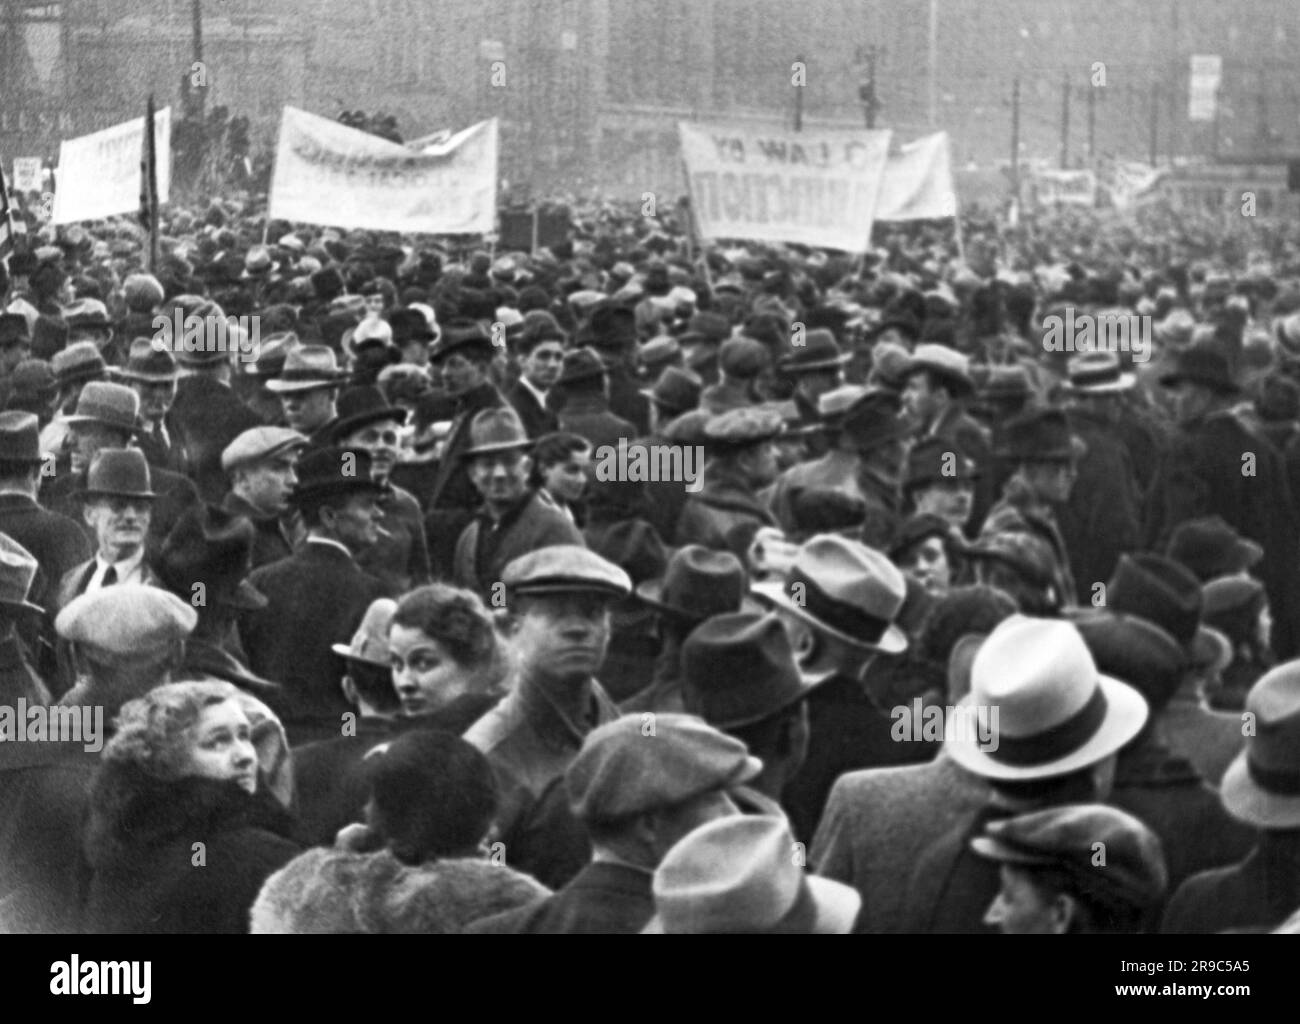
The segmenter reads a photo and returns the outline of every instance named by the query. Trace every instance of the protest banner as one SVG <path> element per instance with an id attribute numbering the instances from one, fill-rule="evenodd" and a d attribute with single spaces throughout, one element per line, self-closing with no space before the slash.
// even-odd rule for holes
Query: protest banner
<path id="1" fill-rule="evenodd" d="M 1091 207 L 1095 205 L 1097 186 L 1096 176 L 1092 171 L 1084 170 L 1079 171 L 1040 169 L 1032 172 L 1029 183 L 1036 202 L 1044 206 L 1059 204 Z"/>
<path id="2" fill-rule="evenodd" d="M 761 127 L 681 122 L 679 128 L 697 232 L 703 239 L 744 239 L 771 242 L 792 242 L 859 253 L 867 248 L 888 148 L 889 131 L 815 129 L 797 132 L 781 127 Z"/>
<path id="3" fill-rule="evenodd" d="M 496 119 L 480 122 L 441 142 L 426 145 L 419 151 L 292 107 L 284 108 L 269 202 L 269 216 L 274 219 L 351 228 L 437 234 L 485 234 L 493 232 L 497 186 L 498 126 Z"/>
<path id="4" fill-rule="evenodd" d="M 17 194 L 25 194 L 29 192 L 42 190 L 42 162 L 40 157 L 20 157 L 13 160 L 12 190 Z"/>
<path id="5" fill-rule="evenodd" d="M 958 202 L 951 169 L 949 140 L 947 132 L 940 132 L 903 145 L 898 153 L 890 155 L 886 164 L 874 217 L 881 221 L 900 221 L 957 217 Z"/>
<path id="6" fill-rule="evenodd" d="M 145 118 L 141 117 L 98 132 L 61 143 L 52 223 L 63 224 L 98 219 L 139 211 L 142 188 L 142 168 Z M 156 113 L 154 138 L 157 155 L 157 196 L 159 204 L 168 202 L 171 176 L 171 130 L 170 107 Z"/>

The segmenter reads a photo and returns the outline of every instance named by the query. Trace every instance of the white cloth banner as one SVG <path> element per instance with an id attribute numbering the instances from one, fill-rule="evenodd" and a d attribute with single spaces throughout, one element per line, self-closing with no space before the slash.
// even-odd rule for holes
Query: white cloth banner
<path id="1" fill-rule="evenodd" d="M 1103 171 L 1100 184 L 1108 194 L 1114 207 L 1119 210 L 1126 210 L 1155 194 L 1156 188 L 1167 173 L 1165 169 L 1153 167 L 1143 162 L 1117 162 Z"/>
<path id="2" fill-rule="evenodd" d="M 1096 175 L 1091 171 L 1039 170 L 1032 173 L 1031 184 L 1037 204 L 1044 205 L 1062 204 L 1094 207 L 1096 200 Z"/>
<path id="3" fill-rule="evenodd" d="M 351 228 L 437 234 L 489 234 L 495 229 L 498 155 L 498 125 L 496 119 L 480 122 L 442 142 L 425 146 L 419 151 L 292 107 L 284 108 L 269 202 L 269 216 L 274 219 Z"/>
<path id="4" fill-rule="evenodd" d="M 786 128 L 680 122 L 679 127 L 696 226 L 702 238 L 792 242 L 859 253 L 866 249 L 888 150 L 889 132 L 862 130 L 813 130 L 794 132 Z"/>
<path id="5" fill-rule="evenodd" d="M 1217 112 L 1217 99 L 1222 76 L 1222 58 L 1218 55 L 1191 55 L 1190 60 L 1188 115 L 1189 121 L 1209 122 L 1215 120 Z"/>
<path id="6" fill-rule="evenodd" d="M 887 221 L 950 218 L 957 216 L 957 197 L 952 177 L 949 138 L 945 131 L 906 143 L 897 154 L 891 155 L 886 163 L 875 214 L 876 220 Z"/>
<path id="7" fill-rule="evenodd" d="M 11 183 L 11 191 L 15 193 L 24 193 L 42 190 L 42 162 L 40 157 L 23 157 L 14 159 Z"/>
<path id="8" fill-rule="evenodd" d="M 141 207 L 144 116 L 104 130 L 61 143 L 52 224 L 66 224 L 137 212 Z M 154 129 L 158 199 L 160 205 L 169 200 L 171 164 L 171 134 L 170 107 L 156 112 Z"/>

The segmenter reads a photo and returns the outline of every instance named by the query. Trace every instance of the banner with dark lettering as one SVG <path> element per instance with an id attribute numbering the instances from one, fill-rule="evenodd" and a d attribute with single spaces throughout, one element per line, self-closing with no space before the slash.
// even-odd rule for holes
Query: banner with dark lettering
<path id="1" fill-rule="evenodd" d="M 494 230 L 498 157 L 498 125 L 496 119 L 480 122 L 442 141 L 424 145 L 420 151 L 289 106 L 284 109 L 269 200 L 270 218 L 347 228 L 438 234 L 487 234 Z"/>
<path id="2" fill-rule="evenodd" d="M 681 121 L 679 128 L 697 228 L 702 238 L 792 242 L 859 253 L 867 248 L 890 139 L 889 131 L 811 129 L 797 133 L 787 128 L 704 124 Z"/>
<path id="3" fill-rule="evenodd" d="M 61 225 L 139 211 L 142 189 L 142 166 L 145 120 L 144 116 L 107 129 L 61 143 L 52 222 Z M 154 130 L 158 203 L 165 204 L 169 197 L 171 158 L 170 107 L 155 114 Z"/>

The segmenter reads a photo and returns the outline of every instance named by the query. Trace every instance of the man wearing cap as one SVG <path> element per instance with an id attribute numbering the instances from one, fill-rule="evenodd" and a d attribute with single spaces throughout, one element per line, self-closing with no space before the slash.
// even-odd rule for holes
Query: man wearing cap
<path id="1" fill-rule="evenodd" d="M 636 934 L 653 916 L 652 876 L 667 851 L 701 825 L 739 812 L 728 791 L 753 779 L 763 767 L 742 744 L 691 716 L 663 712 L 654 716 L 649 730 L 643 715 L 626 715 L 592 730 L 563 775 L 568 806 L 591 839 L 592 860 L 558 891 L 526 907 L 481 920 L 466 931 L 479 934 Z M 506 859 L 514 865 L 508 845 Z"/>
<path id="2" fill-rule="evenodd" d="M 907 648 L 907 637 L 894 622 L 904 602 L 907 587 L 901 573 L 883 554 L 858 542 L 828 533 L 810 538 L 797 552 L 783 579 L 754 584 L 753 594 L 773 607 L 797 654 L 800 673 L 823 681 L 807 698 L 809 738 L 806 764 L 785 787 L 781 799 L 799 836 L 810 839 L 832 784 L 839 775 L 852 770 L 919 759 L 921 748 L 891 742 L 892 719 L 872 696 L 870 669 L 879 653 L 898 654 Z"/>
<path id="3" fill-rule="evenodd" d="M 52 510 L 81 517 L 81 498 L 88 469 L 99 452 L 108 449 L 124 449 L 138 438 L 143 430 L 139 416 L 139 396 L 125 385 L 95 381 L 87 384 L 79 396 L 75 414 L 66 419 L 72 443 L 70 471 L 45 478 L 40 494 L 41 503 Z M 163 539 L 183 513 L 199 499 L 194 483 L 188 477 L 160 468 L 154 468 L 148 471 L 147 483 L 155 499 L 149 523 L 149 544 L 155 546 Z"/>
<path id="4" fill-rule="evenodd" d="M 567 353 L 557 385 L 558 429 L 584 437 L 595 448 L 608 445 L 617 446 L 620 440 L 632 441 L 638 434 L 636 425 L 612 412 L 609 401 L 606 368 L 599 353 L 594 348 L 581 348 Z"/>
<path id="5" fill-rule="evenodd" d="M 379 579 L 394 593 L 401 593 L 430 581 L 430 568 L 422 512 L 418 501 L 410 492 L 391 483 L 391 475 L 401 455 L 400 428 L 408 416 L 406 408 L 391 405 L 381 389 L 373 386 L 358 386 L 345 391 L 338 401 L 338 418 L 329 431 L 331 442 L 349 450 L 365 451 L 369 454 L 374 481 L 389 488 L 380 501 L 381 514 L 378 524 L 378 540 L 358 556 L 358 563 L 363 570 Z"/>
<path id="6" fill-rule="evenodd" d="M 519 380 L 507 391 L 505 396 L 521 419 L 530 438 L 534 439 L 558 429 L 558 422 L 555 412 L 547 405 L 551 390 L 559 379 L 564 357 L 565 334 L 548 313 L 545 320 L 536 319 L 540 312 L 530 324 L 526 315 L 523 330 L 515 346 L 520 372 Z"/>
<path id="7" fill-rule="evenodd" d="M 119 588 L 81 595 L 59 613 L 54 624 L 79 670 L 80 683 L 60 700 L 60 707 L 92 709 L 92 729 L 84 730 L 81 739 L 53 739 L 45 743 L 0 743 L 0 813 L 11 826 L 0 839 L 0 928 L 6 931 L 70 933 L 78 931 L 78 878 L 84 822 L 103 746 L 111 737 L 112 723 L 123 704 L 171 681 L 183 655 L 184 643 L 197 621 L 194 609 L 171 594 L 153 587 L 126 584 Z"/>
<path id="8" fill-rule="evenodd" d="M 525 452 L 531 443 L 520 420 L 511 407 L 481 411 L 470 426 L 470 446 L 463 455 L 469 461 L 471 478 L 484 504 L 458 538 L 453 565 L 454 583 L 472 590 L 491 603 L 493 587 L 500 581 L 505 567 L 516 558 L 548 545 L 584 543 L 581 533 L 562 511 L 545 501 L 527 484 L 532 461 Z"/>
<path id="9" fill-rule="evenodd" d="M 718 550 L 730 550 L 744 561 L 757 530 L 778 524 L 756 493 L 776 480 L 777 471 L 775 438 L 785 429 L 780 413 L 766 408 L 751 407 L 729 411 L 709 420 L 704 428 L 710 456 L 705 466 L 703 488 L 688 497 L 677 524 L 676 541 L 678 545 L 697 544 Z"/>
<path id="10" fill-rule="evenodd" d="M 718 352 L 720 379 L 718 383 L 705 388 L 701 396 L 701 407 L 716 415 L 730 410 L 756 404 L 761 398 L 756 386 L 757 379 L 768 370 L 770 362 L 769 349 L 761 342 L 743 335 L 725 340 Z"/>
<path id="11" fill-rule="evenodd" d="M 583 547 L 555 544 L 522 556 L 507 565 L 502 577 L 510 616 L 510 646 L 517 667 L 507 696 L 464 734 L 466 739 L 487 755 L 497 773 L 501 797 L 496 836 L 505 843 L 508 863 L 553 888 L 566 883 L 581 867 L 588 855 L 585 839 L 554 792 L 547 800 L 547 791 L 563 774 L 591 730 L 617 716 L 617 710 L 595 678 L 605 658 L 610 632 L 610 603 L 631 594 L 631 583 L 626 573 Z"/>
<path id="12" fill-rule="evenodd" d="M 222 467 L 230 479 L 230 489 L 223 499 L 221 509 L 233 515 L 243 516 L 251 521 L 256 531 L 252 559 L 254 569 L 291 555 L 295 545 L 295 531 L 292 527 L 290 499 L 297 482 L 296 464 L 308 440 L 302 435 L 286 427 L 260 426 L 239 434 L 222 453 Z"/>
<path id="13" fill-rule="evenodd" d="M 115 378 L 135 390 L 140 399 L 140 414 L 143 428 L 137 442 L 151 466 L 182 473 L 186 470 L 184 452 L 173 443 L 165 420 L 176 399 L 178 371 L 171 352 L 157 349 L 149 338 L 136 338 L 131 344 L 125 367 L 114 371 Z"/>
<path id="14" fill-rule="evenodd" d="M 105 380 L 109 369 L 98 349 L 91 342 L 83 342 L 57 352 L 51 362 L 58 390 L 54 401 L 55 415 L 42 429 L 40 439 L 41 452 L 54 454 L 60 463 L 66 464 L 66 444 L 69 434 L 67 419 L 74 411 L 82 390 L 89 382 Z"/>
<path id="15" fill-rule="evenodd" d="M 62 316 L 68 327 L 68 344 L 84 341 L 92 341 L 105 357 L 105 361 L 111 365 L 120 364 L 124 354 L 121 345 L 113 345 L 114 329 L 105 304 L 97 298 L 81 297 L 62 307 Z"/>
<path id="16" fill-rule="evenodd" d="M 349 706 L 335 685 L 336 667 L 330 644 L 350 638 L 373 599 L 389 595 L 382 583 L 357 566 L 356 555 L 376 540 L 379 498 L 385 489 L 372 479 L 369 454 L 335 448 L 311 449 L 297 464 L 298 483 L 291 498 L 307 530 L 307 540 L 292 555 L 254 570 L 247 581 L 269 601 L 265 609 L 240 612 L 238 629 L 254 673 L 284 686 L 282 719 L 295 745 L 312 739 L 338 735 Z"/>
<path id="17" fill-rule="evenodd" d="M 1300 652 L 1300 594 L 1297 590 L 1297 567 L 1300 563 L 1300 541 L 1294 528 L 1295 510 L 1282 457 L 1267 441 L 1250 433 L 1227 407 L 1238 390 L 1223 354 L 1210 344 L 1194 345 L 1177 354 L 1173 367 L 1160 380 L 1173 393 L 1177 431 L 1161 461 L 1147 498 L 1144 523 L 1147 547 L 1161 548 L 1174 528 L 1185 519 L 1218 514 L 1243 535 L 1262 545 L 1268 556 L 1261 572 L 1275 617 L 1274 648 L 1282 659 Z"/>
<path id="18" fill-rule="evenodd" d="M 595 306 L 591 313 L 585 342 L 580 336 L 576 344 L 591 344 L 606 368 L 605 387 L 609 409 L 614 416 L 634 425 L 629 437 L 645 434 L 649 429 L 649 402 L 639 389 L 632 372 L 637 336 L 634 310 L 611 301 Z"/>
<path id="19" fill-rule="evenodd" d="M 901 488 L 904 512 L 907 516 L 932 515 L 941 518 L 956 534 L 964 534 L 972 514 L 976 481 L 981 475 L 974 463 L 952 442 L 942 437 L 926 437 L 914 443 L 908 452 Z"/>
<path id="20" fill-rule="evenodd" d="M 778 361 L 778 370 L 794 384 L 793 399 L 799 412 L 800 420 L 805 426 L 815 426 L 819 423 L 818 402 L 822 394 L 840 387 L 844 381 L 844 366 L 852 356 L 842 352 L 832 332 L 824 328 L 818 328 L 807 332 L 800 345 L 792 342 L 792 352 Z M 828 445 L 818 437 L 810 437 L 809 450 L 814 457 L 825 453 Z"/>
<path id="21" fill-rule="evenodd" d="M 334 351 L 323 345 L 305 345 L 288 350 L 280 376 L 266 382 L 266 389 L 279 397 L 286 425 L 307 437 L 312 445 L 325 446 L 328 442 L 327 436 L 337 418 L 336 403 L 340 389 L 347 379 L 347 373 L 338 367 Z"/>
<path id="22" fill-rule="evenodd" d="M 1005 425 L 1000 454 L 1017 468 L 1004 486 L 1002 496 L 989 512 L 980 534 L 981 541 L 1005 533 L 1025 533 L 1042 538 L 1051 547 L 1054 563 L 1052 575 L 1056 593 L 1063 604 L 1070 607 L 1078 600 L 1067 548 L 1056 519 L 1054 505 L 1067 501 L 1075 484 L 1078 460 L 1087 452 L 1086 446 L 1071 433 L 1066 415 L 1059 409 L 1032 410 Z M 1093 581 L 1087 581 L 1087 591 L 1090 595 Z"/>
<path id="23" fill-rule="evenodd" d="M 1170 884 L 1159 838 L 1134 816 L 1100 804 L 1072 804 L 989 822 L 985 833 L 970 840 L 973 852 L 999 866 L 1000 890 L 986 912 L 985 923 L 1007 934 L 1134 934 L 1152 931 Z M 1104 859 L 1097 859 L 1098 849 L 1106 851 Z"/>
<path id="24" fill-rule="evenodd" d="M 240 433 L 259 425 L 261 419 L 240 400 L 231 387 L 232 365 L 230 353 L 225 351 L 189 351 L 183 346 L 175 353 L 180 372 L 174 400 L 165 418 L 166 429 L 170 435 L 170 443 L 184 452 L 185 462 L 204 501 L 218 505 L 226 492 L 227 480 L 221 466 L 221 453 Z"/>

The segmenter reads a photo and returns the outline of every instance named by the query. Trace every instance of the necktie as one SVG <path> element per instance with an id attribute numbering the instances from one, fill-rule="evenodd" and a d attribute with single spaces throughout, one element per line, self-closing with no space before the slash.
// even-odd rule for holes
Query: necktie
<path id="1" fill-rule="evenodd" d="M 105 587 L 113 585 L 118 582 L 118 576 L 115 565 L 110 565 L 106 571 L 101 581 L 101 587 Z"/>

